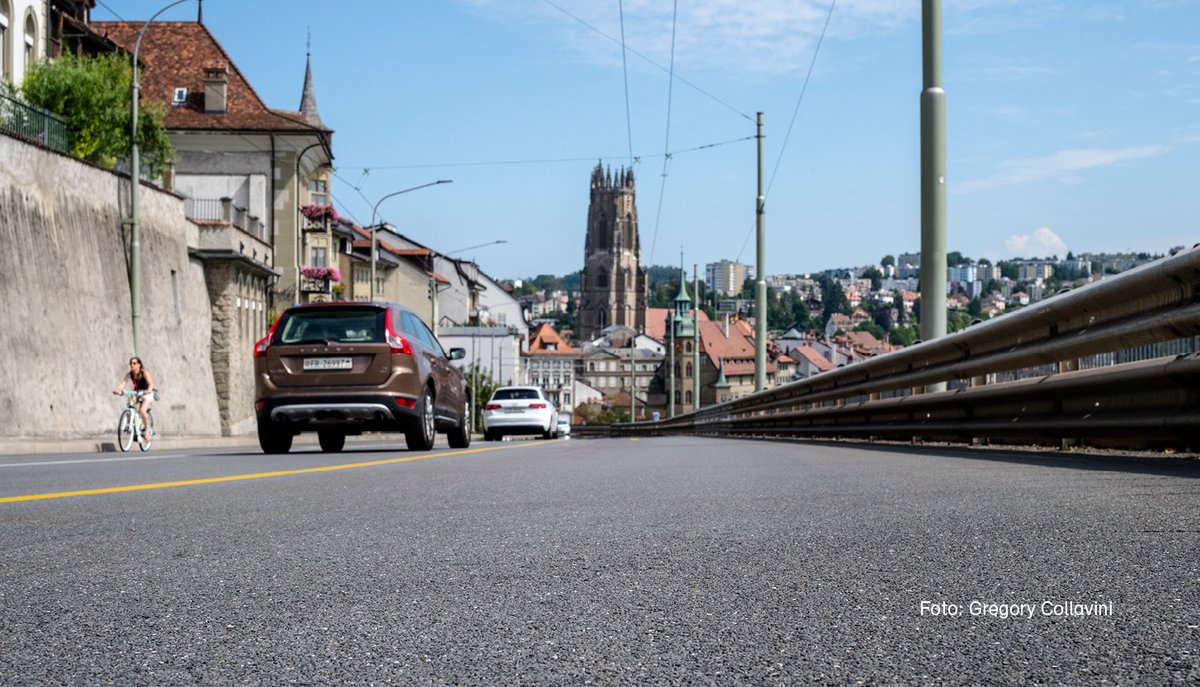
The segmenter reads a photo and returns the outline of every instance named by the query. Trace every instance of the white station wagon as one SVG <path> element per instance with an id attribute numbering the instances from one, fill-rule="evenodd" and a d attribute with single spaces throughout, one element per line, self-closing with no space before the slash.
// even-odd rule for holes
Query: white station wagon
<path id="1" fill-rule="evenodd" d="M 558 414 L 554 403 L 548 399 L 541 388 L 533 386 L 512 386 L 497 388 L 483 410 L 484 439 L 490 441 L 501 440 L 504 435 L 531 434 L 541 434 L 543 439 L 557 438 L 558 430 Z"/>

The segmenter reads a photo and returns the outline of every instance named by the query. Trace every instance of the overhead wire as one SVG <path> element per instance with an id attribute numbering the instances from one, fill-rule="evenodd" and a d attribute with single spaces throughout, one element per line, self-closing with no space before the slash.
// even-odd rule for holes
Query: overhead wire
<path id="1" fill-rule="evenodd" d="M 673 74 L 677 20 L 677 0 L 673 0 L 672 32 L 671 36 L 670 65 L 668 84 L 668 93 L 666 119 L 666 135 L 664 147 L 664 153 L 663 170 L 661 176 L 660 193 L 651 247 L 647 264 L 653 264 L 653 257 L 655 251 L 665 193 L 665 187 L 671 161 L 670 148 L 670 131 L 673 88 Z"/>
<path id="2" fill-rule="evenodd" d="M 624 24 L 623 0 L 618 1 L 621 31 L 622 60 L 625 101 L 627 120 L 628 147 L 631 168 L 634 162 L 632 143 L 631 108 L 630 104 L 628 73 L 626 54 L 626 46 Z"/>
<path id="3" fill-rule="evenodd" d="M 826 35 L 837 0 L 831 0 L 825 21 L 817 42 L 799 95 L 780 150 L 764 193 L 764 208 L 789 141 L 797 116 L 805 95 L 824 39 Z M 749 240 L 755 231 L 756 223 L 752 223 L 735 261 L 739 262 Z"/>
<path id="4" fill-rule="evenodd" d="M 632 48 L 628 48 L 628 51 L 654 67 L 671 75 L 672 80 L 677 80 L 685 84 L 706 97 L 721 105 L 735 114 L 750 121 L 754 121 L 754 119 L 723 100 L 703 89 L 697 85 L 673 72 L 673 68 L 669 69 L 659 64 L 647 56 Z M 615 43 L 621 43 L 619 41 L 585 20 L 569 11 L 551 0 L 542 0 L 547 4 L 578 22 L 599 35 Z"/>
<path id="5" fill-rule="evenodd" d="M 521 160 L 494 160 L 416 164 L 410 165 L 374 165 L 360 168 L 379 171 L 457 167 L 550 164 L 593 161 L 597 160 L 623 158 L 625 153 L 613 155 L 593 155 L 585 157 L 565 158 L 540 158 Z M 633 156 L 635 161 L 662 157 L 666 155 L 674 156 L 680 154 L 713 148 L 754 139 L 754 136 L 746 136 L 664 153 L 641 154 Z M 361 169 L 356 165 L 340 165 L 344 169 Z"/>
<path id="6" fill-rule="evenodd" d="M 114 16 L 118 21 L 124 22 L 125 20 L 114 10 L 102 0 L 97 0 L 98 4 L 104 9 Z"/>

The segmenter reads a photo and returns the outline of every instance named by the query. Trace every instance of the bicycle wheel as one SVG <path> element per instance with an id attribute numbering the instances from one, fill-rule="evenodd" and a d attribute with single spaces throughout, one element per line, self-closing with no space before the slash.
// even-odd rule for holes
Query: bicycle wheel
<path id="1" fill-rule="evenodd" d="M 123 411 L 120 417 L 118 425 L 117 438 L 117 444 L 122 453 L 127 451 L 132 447 L 134 431 L 132 411 L 128 408 Z"/>
<path id="2" fill-rule="evenodd" d="M 141 432 L 139 448 L 142 452 L 149 450 L 155 437 L 154 432 L 154 419 L 151 411 L 147 409 L 147 427 Z"/>

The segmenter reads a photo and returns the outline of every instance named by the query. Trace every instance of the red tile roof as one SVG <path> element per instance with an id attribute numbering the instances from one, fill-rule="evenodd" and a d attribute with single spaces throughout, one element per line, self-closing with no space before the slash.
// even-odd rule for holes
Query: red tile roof
<path id="1" fill-rule="evenodd" d="M 553 328 L 549 323 L 542 322 L 530 335 L 529 353 L 535 355 L 579 355 L 580 351 L 570 346 Z M 548 344 L 555 344 L 553 349 L 549 348 Z"/>
<path id="2" fill-rule="evenodd" d="M 792 350 L 791 355 L 802 357 L 819 370 L 824 371 L 830 370 L 834 368 L 833 364 L 813 348 L 809 346 L 801 346 Z"/>
<path id="3" fill-rule="evenodd" d="M 330 134 L 331 130 L 310 126 L 301 113 L 269 108 L 265 105 L 222 47 L 203 24 L 192 22 L 154 22 L 144 33 L 139 53 L 139 62 L 144 66 L 138 77 L 143 101 L 160 102 L 168 105 L 165 124 L 168 129 L 181 130 L 294 131 Z M 228 68 L 227 109 L 224 114 L 204 113 L 204 69 L 209 66 L 224 66 Z M 92 29 L 131 52 L 143 24 L 139 22 L 92 22 Z M 189 90 L 186 104 L 178 106 L 170 105 L 175 89 L 181 87 Z"/>
<path id="4" fill-rule="evenodd" d="M 701 350 L 710 360 L 714 369 L 719 364 L 720 360 L 724 360 L 726 373 L 735 375 L 746 374 L 743 370 L 747 362 L 753 375 L 756 351 L 754 340 L 750 334 L 748 325 L 744 321 L 730 322 L 729 336 L 725 336 L 725 324 L 706 320 L 702 320 L 700 330 Z M 765 367 L 769 373 L 775 371 L 776 367 L 773 361 L 768 360 Z"/>

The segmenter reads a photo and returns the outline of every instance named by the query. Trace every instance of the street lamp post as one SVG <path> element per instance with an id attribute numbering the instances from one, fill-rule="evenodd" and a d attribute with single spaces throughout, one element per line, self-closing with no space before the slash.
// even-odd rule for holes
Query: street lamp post
<path id="1" fill-rule="evenodd" d="M 417 186 L 393 192 L 382 197 L 373 207 L 371 223 L 369 229 L 371 237 L 370 250 L 370 276 L 369 301 L 375 301 L 377 249 L 377 233 L 378 229 L 375 225 L 375 221 L 377 209 L 382 202 L 388 198 L 439 184 L 452 183 L 452 180 L 443 179 Z"/>
<path id="2" fill-rule="evenodd" d="M 138 142 L 138 107 L 139 95 L 138 58 L 141 42 L 147 29 L 156 18 L 167 10 L 189 0 L 177 0 L 162 8 L 148 19 L 138 33 L 132 57 L 131 144 L 130 177 L 131 181 L 130 196 L 130 280 L 131 302 L 131 321 L 134 356 L 141 356 L 140 322 L 141 318 L 141 278 L 139 204 L 139 194 L 140 176 Z"/>

